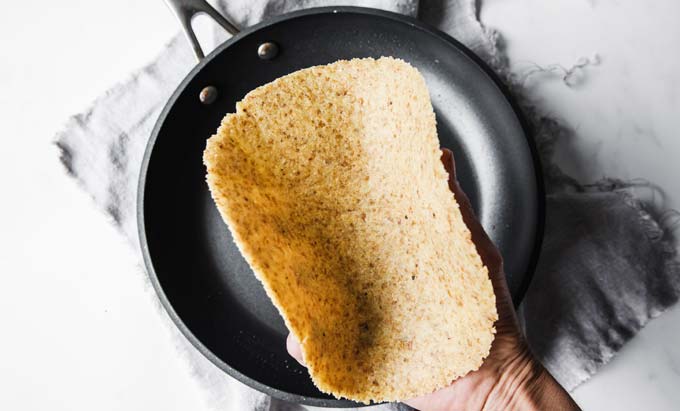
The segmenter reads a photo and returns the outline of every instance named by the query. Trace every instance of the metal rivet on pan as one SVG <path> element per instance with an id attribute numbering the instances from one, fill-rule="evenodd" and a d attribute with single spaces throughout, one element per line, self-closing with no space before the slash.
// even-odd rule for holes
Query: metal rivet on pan
<path id="1" fill-rule="evenodd" d="M 265 42 L 260 45 L 257 50 L 258 55 L 260 59 L 267 60 L 273 59 L 278 53 L 279 49 L 276 43 L 270 42 Z"/>
<path id="2" fill-rule="evenodd" d="M 201 91 L 199 95 L 200 102 L 206 105 L 212 104 L 217 98 L 218 96 L 218 91 L 216 87 L 212 86 L 205 86 Z"/>

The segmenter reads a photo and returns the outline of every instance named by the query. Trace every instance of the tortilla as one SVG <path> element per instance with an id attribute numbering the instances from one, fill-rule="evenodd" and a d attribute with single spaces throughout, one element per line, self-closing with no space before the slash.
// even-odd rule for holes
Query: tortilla
<path id="1" fill-rule="evenodd" d="M 209 189 L 238 246 L 293 334 L 299 339 L 311 378 L 321 391 L 361 402 L 402 400 L 432 392 L 479 368 L 488 353 L 495 333 L 496 307 L 491 283 L 447 182 L 447 174 L 442 164 L 434 114 L 425 81 L 418 71 L 404 61 L 388 58 L 341 61 L 297 71 L 251 91 L 222 122 L 216 134 L 209 139 L 204 154 Z"/>

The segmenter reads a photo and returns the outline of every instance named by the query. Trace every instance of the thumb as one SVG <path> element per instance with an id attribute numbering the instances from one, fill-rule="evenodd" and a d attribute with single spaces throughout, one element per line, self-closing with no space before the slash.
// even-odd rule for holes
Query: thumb
<path id="1" fill-rule="evenodd" d="M 295 336 L 291 333 L 287 336 L 286 347 L 289 354 L 298 361 L 301 365 L 305 366 L 305 364 L 302 352 L 301 346 L 299 342 Z"/>

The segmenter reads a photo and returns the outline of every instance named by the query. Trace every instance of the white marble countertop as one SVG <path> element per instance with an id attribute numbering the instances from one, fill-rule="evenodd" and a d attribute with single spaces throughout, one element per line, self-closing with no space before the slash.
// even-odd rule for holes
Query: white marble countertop
<path id="1" fill-rule="evenodd" d="M 143 274 L 127 244 L 75 184 L 65 177 L 50 140 L 69 115 L 79 111 L 111 85 L 150 59 L 176 30 L 175 22 L 160 0 L 100 2 L 65 0 L 57 2 L 28 0 L 13 3 L 0 14 L 0 138 L 2 142 L 0 169 L 0 274 L 3 280 L 0 289 L 0 409 L 13 410 L 119 410 L 123 409 L 204 410 L 205 402 L 183 359 L 178 357 L 149 290 L 144 288 Z M 536 64 L 570 66 L 583 56 L 600 55 L 600 65 L 585 68 L 583 81 L 576 87 L 566 87 L 558 77 L 530 77 L 533 98 L 575 128 L 577 135 L 558 148 L 561 165 L 585 182 L 605 176 L 642 177 L 659 184 L 666 192 L 666 206 L 680 208 L 680 138 L 676 135 L 680 129 L 680 3 L 675 0 L 638 1 L 632 0 L 483 0 L 482 22 L 502 32 L 513 69 L 521 73 Z M 573 394 L 585 410 L 677 410 L 680 399 L 680 305 L 651 322 L 610 364 Z"/>

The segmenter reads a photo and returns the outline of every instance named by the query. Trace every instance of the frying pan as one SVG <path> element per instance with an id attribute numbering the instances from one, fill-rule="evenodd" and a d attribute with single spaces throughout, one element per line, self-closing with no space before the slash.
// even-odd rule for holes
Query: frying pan
<path id="1" fill-rule="evenodd" d="M 283 15 L 240 31 L 204 1 L 169 0 L 200 61 L 180 84 L 160 115 L 145 152 L 138 190 L 138 226 L 143 255 L 151 281 L 171 318 L 192 344 L 219 368 L 248 385 L 277 398 L 317 406 L 341 407 L 358 405 L 350 401 L 335 399 L 315 389 L 306 370 L 287 354 L 285 344 L 286 326 L 235 246 L 209 194 L 201 158 L 206 139 L 214 133 L 226 113 L 234 111 L 236 102 L 252 89 L 299 69 L 357 57 L 393 56 L 405 60 L 420 70 L 427 82 L 435 112 L 441 145 L 455 152 L 459 179 L 482 223 L 504 257 L 508 283 L 515 303 L 520 301 L 529 282 L 537 256 L 543 224 L 543 196 L 540 168 L 534 147 L 511 99 L 492 71 L 469 50 L 449 36 L 415 19 L 383 11 L 351 7 L 315 8 Z M 192 16 L 200 11 L 209 15 L 234 36 L 204 58 L 190 24 Z"/>

